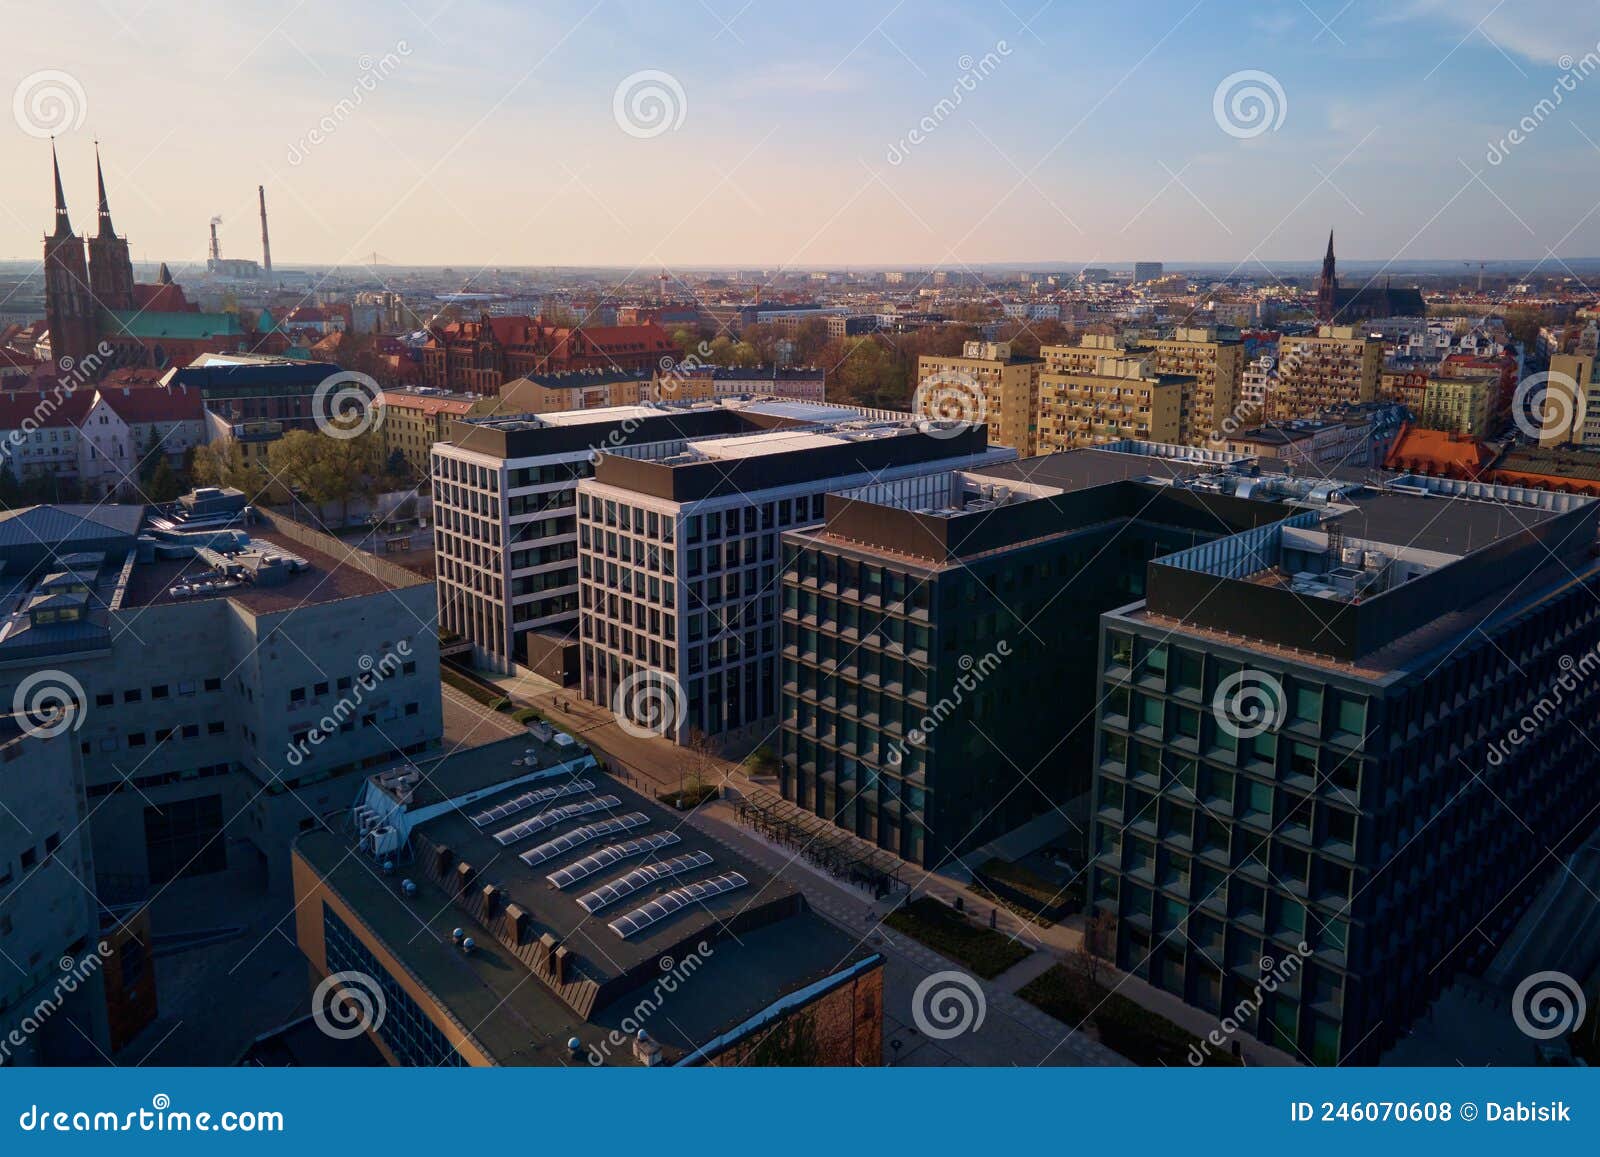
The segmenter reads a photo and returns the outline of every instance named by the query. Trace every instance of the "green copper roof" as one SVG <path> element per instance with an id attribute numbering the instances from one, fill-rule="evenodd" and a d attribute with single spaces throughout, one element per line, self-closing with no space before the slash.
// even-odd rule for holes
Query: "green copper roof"
<path id="1" fill-rule="evenodd" d="M 176 339 L 199 340 L 222 336 L 238 336 L 243 333 L 236 315 L 193 312 L 161 312 L 130 310 L 101 310 L 102 327 L 117 335 L 125 335 L 141 339 Z"/>

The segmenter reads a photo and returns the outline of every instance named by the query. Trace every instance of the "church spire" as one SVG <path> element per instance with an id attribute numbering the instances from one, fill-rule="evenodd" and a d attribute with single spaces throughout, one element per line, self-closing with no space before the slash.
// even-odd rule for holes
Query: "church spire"
<path id="1" fill-rule="evenodd" d="M 115 237 L 98 148 L 98 140 L 95 145 L 96 168 L 98 189 L 98 218 L 99 236 L 103 238 Z"/>
<path id="2" fill-rule="evenodd" d="M 55 225 L 54 238 L 61 239 L 73 236 L 73 231 L 68 213 L 54 140 L 53 137 L 51 143 L 55 201 Z"/>
<path id="3" fill-rule="evenodd" d="M 1330 229 L 1327 251 L 1325 258 L 1325 262 L 1330 263 L 1334 262 L 1334 230 Z"/>

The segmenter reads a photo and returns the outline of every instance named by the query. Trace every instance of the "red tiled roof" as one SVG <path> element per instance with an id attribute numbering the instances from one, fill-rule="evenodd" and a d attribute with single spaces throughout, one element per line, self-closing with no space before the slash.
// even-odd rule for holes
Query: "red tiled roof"
<path id="1" fill-rule="evenodd" d="M 134 307 L 139 311 L 162 312 L 198 312 L 199 306 L 188 301 L 181 288 L 175 282 L 164 284 L 136 284 L 133 288 Z"/>
<path id="2" fill-rule="evenodd" d="M 87 412 L 92 401 L 93 390 L 85 390 L 59 397 L 53 389 L 16 390 L 0 390 L 0 430 L 16 430 L 21 428 L 25 419 L 41 428 L 59 428 L 77 424 Z"/>
<path id="3" fill-rule="evenodd" d="M 165 421 L 201 420 L 204 408 L 201 394 L 198 389 L 190 390 L 185 386 L 175 386 L 169 389 L 127 389 L 103 388 L 97 393 L 123 420 L 131 424 Z"/>

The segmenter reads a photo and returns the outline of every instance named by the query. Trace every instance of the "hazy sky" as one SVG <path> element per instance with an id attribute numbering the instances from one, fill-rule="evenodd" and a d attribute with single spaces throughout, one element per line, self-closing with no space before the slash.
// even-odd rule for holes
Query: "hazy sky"
<path id="1" fill-rule="evenodd" d="M 1600 4 L 1593 0 L 1066 1 L 711 0 L 488 3 L 481 0 L 276 0 L 272 4 L 97 0 L 2 0 L 6 47 L 0 73 L 14 119 L 0 130 L 0 256 L 36 259 L 50 216 L 47 131 L 55 125 L 75 225 L 93 225 L 93 138 L 101 139 L 116 224 L 140 259 L 203 260 L 209 217 L 221 215 L 224 255 L 259 257 L 255 186 L 267 186 L 276 264 L 353 261 L 376 251 L 393 262 L 480 265 L 737 263 L 744 266 L 1051 261 L 1313 259 L 1335 226 L 1346 258 L 1600 257 Z M 1221 84 L 1236 73 L 1270 105 L 1265 121 L 1232 110 Z M 651 89 L 669 106 L 665 123 L 649 114 Z M 1519 144 L 1506 137 L 1525 118 L 1531 130 Z M 631 77 L 640 108 L 617 91 Z"/>

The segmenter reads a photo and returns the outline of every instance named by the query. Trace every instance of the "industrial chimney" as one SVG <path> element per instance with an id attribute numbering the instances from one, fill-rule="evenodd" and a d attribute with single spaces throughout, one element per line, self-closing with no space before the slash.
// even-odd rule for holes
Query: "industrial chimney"
<path id="1" fill-rule="evenodd" d="M 222 219 L 218 216 L 214 216 L 210 221 L 210 258 L 213 263 L 220 261 L 220 248 L 217 231 L 217 227 Z"/>
<path id="2" fill-rule="evenodd" d="M 272 269 L 268 229 L 267 214 L 265 202 L 264 186 L 258 186 L 258 192 L 260 204 L 262 251 L 262 265 L 264 274 L 270 276 Z"/>

